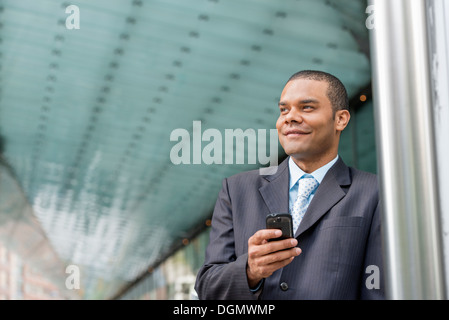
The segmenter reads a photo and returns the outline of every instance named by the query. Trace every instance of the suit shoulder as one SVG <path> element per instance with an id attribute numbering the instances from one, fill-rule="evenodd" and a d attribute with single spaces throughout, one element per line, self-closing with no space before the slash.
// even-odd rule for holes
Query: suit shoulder
<path id="1" fill-rule="evenodd" d="M 251 181 L 259 180 L 262 177 L 258 169 L 254 170 L 252 170 L 238 173 L 231 176 L 227 177 L 228 182 L 231 183 L 238 183 L 244 181 L 248 182 Z"/>
<path id="2" fill-rule="evenodd" d="M 257 182 L 264 181 L 272 181 L 284 177 L 285 171 L 288 170 L 287 159 L 278 166 L 265 167 L 253 170 L 238 173 L 227 178 L 228 182 L 237 182 L 241 181 L 252 182 L 259 181 Z"/>
<path id="3" fill-rule="evenodd" d="M 355 184 L 369 187 L 374 189 L 378 189 L 378 179 L 377 175 L 372 173 L 360 170 L 350 167 L 350 170 L 352 178 L 352 183 Z"/>

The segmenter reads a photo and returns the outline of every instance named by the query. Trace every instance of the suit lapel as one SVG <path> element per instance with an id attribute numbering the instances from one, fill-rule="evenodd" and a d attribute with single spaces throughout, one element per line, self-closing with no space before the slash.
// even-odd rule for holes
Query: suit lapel
<path id="1" fill-rule="evenodd" d="M 351 180 L 348 168 L 340 158 L 335 164 L 335 165 L 331 167 L 320 184 L 295 234 L 295 238 L 299 236 L 313 225 L 339 201 L 345 196 L 345 193 L 341 187 L 342 186 L 347 186 L 351 184 Z"/>
<path id="2" fill-rule="evenodd" d="M 289 200 L 288 193 L 289 177 L 288 162 L 288 158 L 279 165 L 277 172 L 273 175 L 268 175 L 263 177 L 270 183 L 267 183 L 259 189 L 260 193 L 271 213 L 289 213 Z"/>

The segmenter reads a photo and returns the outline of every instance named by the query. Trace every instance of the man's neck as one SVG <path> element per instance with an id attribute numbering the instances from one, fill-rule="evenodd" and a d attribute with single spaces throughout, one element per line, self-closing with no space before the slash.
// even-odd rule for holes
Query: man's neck
<path id="1" fill-rule="evenodd" d="M 311 173 L 324 166 L 333 160 L 337 157 L 338 153 L 328 155 L 319 159 L 309 160 L 299 158 L 292 155 L 291 157 L 292 159 L 298 167 L 306 173 Z"/>

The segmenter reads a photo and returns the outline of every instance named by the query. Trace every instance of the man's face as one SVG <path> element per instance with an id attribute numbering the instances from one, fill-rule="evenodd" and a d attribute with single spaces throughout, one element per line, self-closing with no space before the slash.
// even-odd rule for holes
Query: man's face
<path id="1" fill-rule="evenodd" d="M 328 83 L 324 81 L 319 81 L 303 79 L 296 79 L 287 83 L 281 95 L 279 104 L 280 114 L 276 124 L 280 142 L 286 153 L 301 162 L 316 162 L 316 163 L 329 161 L 336 157 L 338 150 L 338 146 L 340 133 L 346 126 L 349 120 L 349 114 L 347 111 L 337 111 L 334 118 L 332 106 L 327 96 Z M 341 119 L 342 112 L 347 115 L 347 119 Z"/>

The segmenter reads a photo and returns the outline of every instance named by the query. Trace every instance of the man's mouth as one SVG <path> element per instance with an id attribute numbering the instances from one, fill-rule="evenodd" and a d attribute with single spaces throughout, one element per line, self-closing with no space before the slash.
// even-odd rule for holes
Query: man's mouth
<path id="1" fill-rule="evenodd" d="M 301 136 L 306 135 L 311 133 L 303 130 L 295 129 L 288 129 L 290 130 L 286 130 L 284 134 L 286 136 L 294 137 L 297 136 Z"/>

